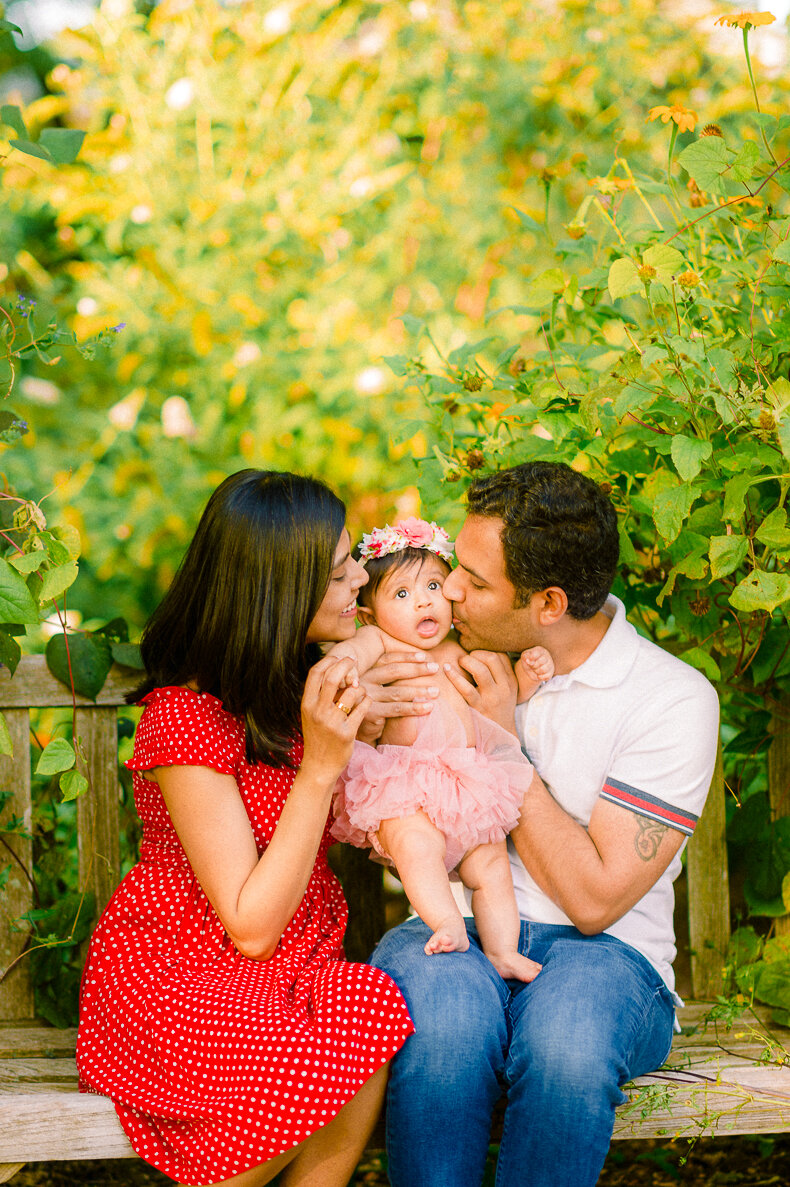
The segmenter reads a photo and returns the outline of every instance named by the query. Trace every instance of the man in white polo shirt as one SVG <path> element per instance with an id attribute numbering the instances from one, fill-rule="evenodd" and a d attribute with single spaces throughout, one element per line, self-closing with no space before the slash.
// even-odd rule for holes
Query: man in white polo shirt
<path id="1" fill-rule="evenodd" d="M 469 951 L 425 956 L 426 925 L 414 918 L 385 935 L 372 960 L 391 975 L 406 997 L 417 1030 L 393 1061 L 387 1108 L 389 1172 L 393 1187 L 481 1187 L 493 1109 L 503 1090 L 508 1098 L 497 1175 L 497 1187 L 593 1187 L 605 1159 L 623 1083 L 660 1065 L 669 1053 L 674 1017 L 673 881 L 680 869 L 680 853 L 701 812 L 713 772 L 718 734 L 718 701 L 704 676 L 639 635 L 626 619 L 622 603 L 609 593 L 617 569 L 618 533 L 615 509 L 595 482 L 560 463 L 534 462 L 475 481 L 468 492 L 468 517 L 456 541 L 457 566 L 444 583 L 460 640 L 470 655 L 461 663 L 475 682 L 447 672 L 468 703 L 517 733 L 537 772 L 508 845 L 522 926 L 520 950 L 544 966 L 532 983 L 504 982 L 481 953 L 471 919 Z M 525 704 L 516 707 L 516 679 L 507 657 L 540 643 L 551 652 L 556 674 Z"/>

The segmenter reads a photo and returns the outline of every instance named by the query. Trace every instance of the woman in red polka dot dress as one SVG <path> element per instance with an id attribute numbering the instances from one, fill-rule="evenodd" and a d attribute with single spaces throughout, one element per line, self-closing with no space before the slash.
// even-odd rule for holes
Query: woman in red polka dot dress
<path id="1" fill-rule="evenodd" d="M 351 662 L 322 656 L 318 644 L 353 636 L 356 593 L 367 577 L 350 553 L 342 503 L 321 483 L 295 475 L 246 470 L 229 478 L 213 493 L 172 587 L 144 631 L 142 649 L 147 676 L 136 695 L 144 704 L 131 762 L 136 805 L 143 825 L 140 861 L 123 880 L 96 927 L 83 977 L 77 1057 L 82 1090 L 110 1096 L 131 1143 L 140 1156 L 182 1184 L 259 1187 L 280 1174 L 287 1187 L 340 1187 L 348 1181 L 374 1125 L 384 1092 L 387 1063 L 413 1030 L 401 993 L 382 971 L 345 961 L 341 945 L 348 913 L 340 887 L 327 865 L 331 797 L 369 703 L 361 687 L 343 687 Z"/>

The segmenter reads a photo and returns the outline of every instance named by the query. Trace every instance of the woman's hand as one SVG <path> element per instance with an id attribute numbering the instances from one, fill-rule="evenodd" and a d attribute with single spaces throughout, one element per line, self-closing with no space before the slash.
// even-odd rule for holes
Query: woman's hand
<path id="1" fill-rule="evenodd" d="M 323 780 L 334 781 L 349 761 L 355 737 L 370 706 L 370 699 L 364 689 L 353 683 L 352 673 L 357 672 L 352 658 L 338 658 L 329 654 L 314 665 L 308 674 L 301 704 L 302 729 L 304 741 L 304 755 L 300 769 Z"/>
<path id="2" fill-rule="evenodd" d="M 444 673 L 469 706 L 495 722 L 517 737 L 515 712 L 518 683 L 508 654 L 476 650 L 459 658 L 458 665 L 472 677 L 472 684 L 455 665 L 448 663 L 444 664 Z"/>

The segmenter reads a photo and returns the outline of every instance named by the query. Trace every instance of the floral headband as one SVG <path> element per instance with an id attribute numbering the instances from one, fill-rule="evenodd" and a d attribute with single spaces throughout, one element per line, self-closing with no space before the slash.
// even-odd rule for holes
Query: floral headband
<path id="1" fill-rule="evenodd" d="M 409 517 L 392 526 L 388 524 L 383 528 L 375 528 L 369 533 L 364 535 L 358 550 L 362 561 L 394 554 L 407 548 L 424 549 L 432 552 L 444 560 L 450 562 L 454 550 L 447 532 L 434 522 L 430 522 L 414 517 Z"/>

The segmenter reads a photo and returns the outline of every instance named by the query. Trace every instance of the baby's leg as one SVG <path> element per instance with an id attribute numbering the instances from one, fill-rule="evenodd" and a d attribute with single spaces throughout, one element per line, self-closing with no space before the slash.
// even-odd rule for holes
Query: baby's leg
<path id="1" fill-rule="evenodd" d="M 425 946 L 426 953 L 465 951 L 470 947 L 464 921 L 453 896 L 444 862 L 445 838 L 422 810 L 408 817 L 382 820 L 377 835 L 383 850 L 392 858 L 411 904 L 425 923 L 434 931 Z"/>
<path id="2" fill-rule="evenodd" d="M 505 841 L 495 843 L 483 844 L 467 853 L 457 869 L 464 883 L 472 892 L 472 907 L 484 953 L 502 977 L 530 982 L 537 976 L 542 966 L 518 952 L 520 925 Z"/>
<path id="3" fill-rule="evenodd" d="M 515 672 L 518 684 L 517 703 L 522 703 L 530 699 L 541 683 L 550 679 L 554 674 L 554 662 L 549 652 L 540 645 L 524 650 L 515 664 Z"/>

